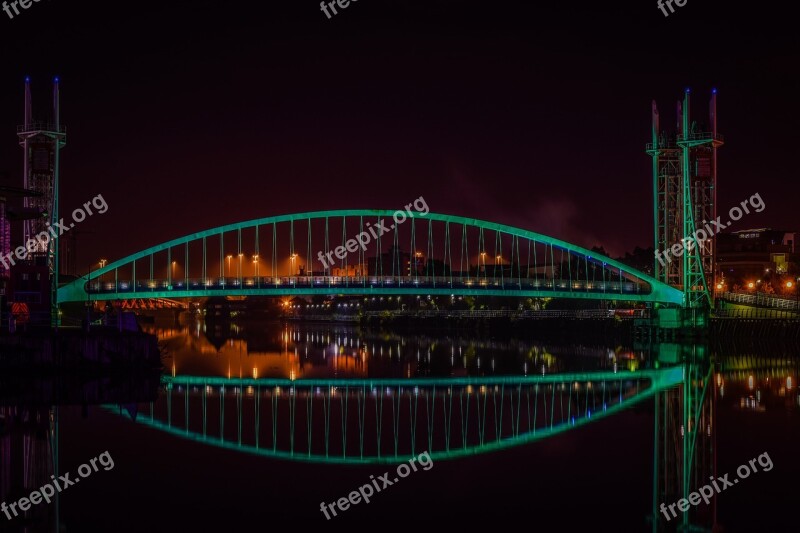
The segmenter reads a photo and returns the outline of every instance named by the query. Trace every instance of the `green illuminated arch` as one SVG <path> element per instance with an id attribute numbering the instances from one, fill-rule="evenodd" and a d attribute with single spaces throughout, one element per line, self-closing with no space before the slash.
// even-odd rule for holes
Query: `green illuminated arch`
<path id="1" fill-rule="evenodd" d="M 620 279 L 625 278 L 644 285 L 650 290 L 638 293 L 594 292 L 587 290 L 574 290 L 571 280 L 567 290 L 557 290 L 554 281 L 551 289 L 510 288 L 428 287 L 424 288 L 404 287 L 327 286 L 302 288 L 282 287 L 227 287 L 223 290 L 169 286 L 169 290 L 150 290 L 145 292 L 123 291 L 117 286 L 114 292 L 91 293 L 91 299 L 110 300 L 139 297 L 166 298 L 198 297 L 219 295 L 266 296 L 314 294 L 431 294 L 451 295 L 544 297 L 592 299 L 609 299 L 681 305 L 683 301 L 683 292 L 612 259 L 599 255 L 579 246 L 551 237 L 530 231 L 502 224 L 472 218 L 432 213 L 425 214 L 415 213 L 408 220 L 436 222 L 447 225 L 448 231 L 451 224 L 491 231 L 499 235 L 505 235 L 550 247 L 551 252 L 556 249 L 585 262 L 588 268 L 590 264 L 612 272 L 615 268 Z M 359 210 L 334 210 L 281 215 L 227 225 L 195 233 L 160 244 L 118 260 L 91 272 L 89 278 L 93 280 L 110 272 L 116 276 L 119 269 L 144 258 L 201 240 L 247 229 L 279 224 L 325 219 L 374 217 L 378 219 L 390 219 L 396 211 L 363 209 Z M 58 291 L 58 302 L 87 301 L 85 277 L 60 287 Z"/>
<path id="2" fill-rule="evenodd" d="M 336 464 L 374 464 L 401 463 L 426 450 L 433 460 L 452 459 L 502 450 L 551 437 L 623 411 L 683 382 L 683 367 L 672 367 L 658 370 L 555 374 L 542 376 L 504 377 L 380 379 L 313 379 L 305 380 L 229 378 L 193 376 L 163 377 L 170 403 L 179 407 L 178 416 L 169 408 L 169 419 L 164 421 L 163 405 L 159 416 L 154 416 L 152 404 L 149 413 L 139 412 L 135 422 L 181 438 L 235 451 L 283 460 Z M 425 449 L 406 441 L 398 448 L 395 440 L 395 453 L 379 453 L 365 449 L 363 441 L 373 439 L 386 445 L 398 438 L 393 427 L 384 427 L 377 434 L 362 430 L 377 413 L 377 400 L 369 401 L 370 391 L 377 389 L 379 396 L 386 389 L 404 388 L 406 392 L 396 405 L 409 403 L 404 417 L 398 410 L 397 426 L 406 439 L 430 443 Z M 331 387 L 363 393 L 360 398 L 350 397 L 349 417 L 357 417 L 361 434 L 348 436 L 356 443 L 361 442 L 360 452 L 346 453 L 347 447 L 328 453 L 328 439 L 337 444 L 343 437 L 327 433 L 325 423 L 337 426 L 346 415 L 333 416 L 326 422 L 325 413 L 319 404 L 322 398 L 314 395 L 315 388 L 323 388 L 323 397 Z M 528 405 L 528 418 L 534 417 L 533 427 L 519 421 L 523 407 L 523 387 L 544 396 L 546 406 L 550 395 L 559 403 L 556 393 L 570 396 L 570 407 L 575 404 L 576 411 L 562 413 L 556 424 L 552 419 L 553 413 L 541 413 L 545 424 L 537 426 L 532 408 Z M 457 420 L 452 409 L 448 412 L 443 399 L 458 395 L 452 389 L 473 386 L 472 397 L 480 406 L 482 393 L 484 405 L 483 426 L 479 412 L 467 408 L 467 426 L 479 429 L 468 438 L 457 435 L 459 426 L 464 426 L 463 410 L 457 408 L 462 420 Z M 214 400 L 207 400 L 206 389 L 214 386 L 221 411 L 235 416 L 230 422 L 238 429 L 238 437 L 226 438 L 212 430 L 206 431 L 206 415 L 216 420 L 220 412 L 207 415 Z M 598 396 L 601 384 L 625 384 L 626 396 L 595 412 L 588 408 L 588 392 L 592 383 Z M 278 434 L 284 444 L 278 446 L 242 437 L 242 426 L 262 427 L 262 433 Z M 303 433 L 305 423 L 296 420 L 306 414 L 309 426 L 316 422 L 315 434 L 324 432 L 326 444 L 311 445 L 312 438 Z M 446 446 L 434 439 L 434 433 L 441 435 L 444 429 L 436 424 L 435 414 L 452 425 L 453 435 Z M 245 387 L 257 387 L 259 391 L 246 402 L 260 401 L 261 408 L 242 408 Z M 271 389 L 282 389 L 281 406 L 261 393 Z M 386 399 L 381 416 L 395 416 L 393 400 Z M 491 402 L 486 402 L 492 388 L 503 387 L 500 402 L 494 396 Z M 203 416 L 202 425 L 189 423 L 190 411 Z M 339 398 L 328 396 L 327 405 L 339 406 Z M 485 412 L 495 412 L 494 424 L 490 424 Z M 416 426 L 417 433 L 404 434 L 409 425 Z M 291 450 L 284 443 L 288 441 L 286 432 L 291 432 Z M 173 401 L 172 395 L 176 387 L 182 388 Z M 581 410 L 585 390 L 587 409 Z M 196 388 L 190 405 L 190 387 Z M 500 425 L 496 422 L 498 404 L 500 411 Z M 412 396 L 415 404 L 412 416 L 411 406 Z M 503 416 L 511 418 L 504 426 Z M 271 403 L 273 418 L 268 417 Z M 415 389 L 426 389 L 418 395 Z M 108 405 L 111 410 L 122 409 Z"/>

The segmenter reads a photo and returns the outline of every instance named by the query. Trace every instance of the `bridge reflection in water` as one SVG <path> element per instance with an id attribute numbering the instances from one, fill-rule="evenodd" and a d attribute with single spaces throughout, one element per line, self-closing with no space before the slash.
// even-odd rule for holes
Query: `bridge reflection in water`
<path id="1" fill-rule="evenodd" d="M 653 414 L 652 479 L 652 508 L 648 513 L 652 531 L 711 530 L 716 524 L 716 495 L 709 505 L 691 506 L 688 512 L 666 522 L 659 505 L 675 503 L 708 482 L 709 477 L 725 474 L 717 471 L 716 418 L 717 403 L 724 398 L 731 404 L 730 391 L 750 391 L 741 398 L 742 407 L 757 409 L 767 396 L 786 396 L 786 409 L 795 409 L 800 402 L 792 386 L 800 368 L 797 358 L 767 359 L 757 356 L 711 358 L 704 346 L 657 345 L 641 361 L 642 368 L 559 373 L 533 376 L 410 378 L 284 379 L 175 375 L 162 377 L 162 392 L 156 400 L 132 409 L 109 405 L 105 407 L 144 425 L 190 441 L 279 460 L 350 465 L 402 462 L 426 450 L 434 461 L 449 460 L 498 451 L 552 437 L 635 407 Z M 324 338 L 324 346 L 336 339 Z"/>
<path id="2" fill-rule="evenodd" d="M 397 463 L 426 450 L 434 460 L 485 453 L 546 438 L 622 410 L 682 382 L 683 369 L 675 368 L 614 373 L 608 372 L 521 377 L 315 380 L 235 379 L 187 376 L 165 377 L 166 393 L 162 400 L 153 404 L 137 421 L 181 436 L 250 453 L 292 460 L 338 463 Z"/>

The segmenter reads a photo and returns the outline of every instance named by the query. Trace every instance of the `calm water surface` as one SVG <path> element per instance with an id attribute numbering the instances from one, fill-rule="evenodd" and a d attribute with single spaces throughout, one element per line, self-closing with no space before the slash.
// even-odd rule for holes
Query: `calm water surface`
<path id="1" fill-rule="evenodd" d="M 165 362 L 163 376 L 115 378 L 76 384 L 20 383 L 3 397 L 0 490 L 8 503 L 47 483 L 54 471 L 75 473 L 80 465 L 108 450 L 114 469 L 101 469 L 62 492 L 57 501 L 9 521 L 0 515 L 0 527 L 10 531 L 54 531 L 57 514 L 65 531 L 221 531 L 283 527 L 373 527 L 392 530 L 424 525 L 442 528 L 511 527 L 515 524 L 558 531 L 674 531 L 679 519 L 664 520 L 654 505 L 675 503 L 684 405 L 697 409 L 694 460 L 688 472 L 695 480 L 735 473 L 737 467 L 767 452 L 774 468 L 758 472 L 690 511 L 691 523 L 723 531 L 795 531 L 800 403 L 797 386 L 800 355 L 791 347 L 724 347 L 661 345 L 622 346 L 538 343 L 535 339 L 482 336 L 466 331 L 385 332 L 333 324 L 267 323 L 256 325 L 194 323 L 174 327 L 147 326 L 160 339 Z M 320 510 L 321 502 L 334 502 L 383 474 L 425 451 L 434 467 L 416 471 L 328 521 Z M 52 392 L 60 387 L 63 406 L 53 407 Z"/>

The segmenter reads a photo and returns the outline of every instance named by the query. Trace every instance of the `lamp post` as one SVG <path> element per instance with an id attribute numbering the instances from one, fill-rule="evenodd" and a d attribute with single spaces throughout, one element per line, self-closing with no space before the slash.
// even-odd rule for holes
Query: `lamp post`
<path id="1" fill-rule="evenodd" d="M 298 256 L 298 254 L 294 253 L 290 255 L 291 267 L 290 277 L 294 277 L 295 275 L 295 261 Z"/>
<path id="2" fill-rule="evenodd" d="M 90 329 L 91 317 L 90 309 L 91 311 L 91 278 L 93 263 L 90 266 L 89 272 L 87 276 L 87 284 L 86 291 L 87 295 L 86 308 L 87 312 L 86 319 L 86 329 L 87 333 Z M 101 260 L 99 263 L 101 267 L 105 265 L 105 260 Z"/>
<path id="3" fill-rule="evenodd" d="M 796 283 L 790 280 L 791 281 L 787 281 L 785 285 L 788 290 L 791 291 L 794 289 L 795 295 L 795 308 L 799 307 L 798 306 L 798 295 L 798 291 L 796 287 Z M 800 280 L 800 278 L 797 279 Z"/>

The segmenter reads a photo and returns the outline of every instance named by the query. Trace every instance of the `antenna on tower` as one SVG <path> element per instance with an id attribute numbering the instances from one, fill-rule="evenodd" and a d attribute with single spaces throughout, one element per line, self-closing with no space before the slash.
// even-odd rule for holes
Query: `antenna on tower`
<path id="1" fill-rule="evenodd" d="M 31 80 L 29 76 L 25 76 L 24 111 L 24 125 L 27 126 L 31 124 L 32 118 L 32 107 L 30 85 Z"/>
<path id="2" fill-rule="evenodd" d="M 709 107 L 710 123 L 710 127 L 712 132 L 716 137 L 717 131 L 717 115 L 716 110 L 717 90 L 715 87 L 712 91 L 712 95 L 710 101 Z"/>
<path id="3" fill-rule="evenodd" d="M 53 81 L 53 112 L 54 122 L 57 129 L 60 127 L 60 105 L 59 84 L 60 78 L 56 76 Z"/>
<path id="4" fill-rule="evenodd" d="M 659 115 L 656 102 L 657 101 L 653 100 L 651 109 L 652 127 L 652 139 L 653 147 L 657 150 L 658 143 L 659 127 Z"/>

